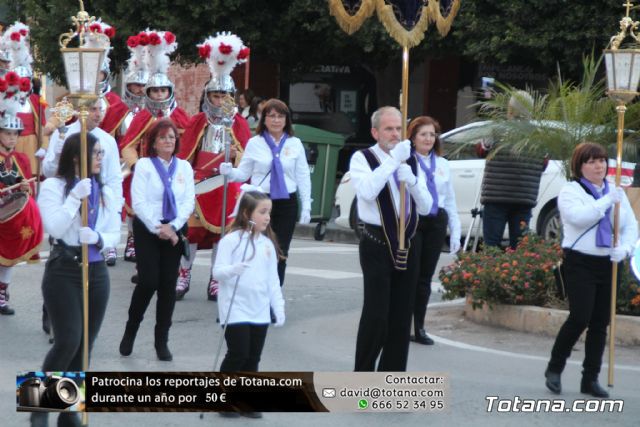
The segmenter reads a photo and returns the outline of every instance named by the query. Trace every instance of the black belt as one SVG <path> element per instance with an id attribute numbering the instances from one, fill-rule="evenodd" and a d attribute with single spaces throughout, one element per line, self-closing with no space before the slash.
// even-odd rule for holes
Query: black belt
<path id="1" fill-rule="evenodd" d="M 49 241 L 52 242 L 52 248 L 50 254 L 49 259 L 53 259 L 59 257 L 80 263 L 82 262 L 82 246 L 72 246 L 67 244 L 61 239 L 54 239 Z"/>
<path id="2" fill-rule="evenodd" d="M 365 223 L 363 228 L 362 235 L 371 241 L 381 245 L 386 245 L 386 237 L 383 230 L 383 227 L 381 226 Z"/>

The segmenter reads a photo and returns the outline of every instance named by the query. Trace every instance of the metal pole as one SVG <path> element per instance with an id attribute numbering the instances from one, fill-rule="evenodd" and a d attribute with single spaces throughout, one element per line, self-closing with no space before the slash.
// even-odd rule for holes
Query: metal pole
<path id="1" fill-rule="evenodd" d="M 609 346 L 608 381 L 609 387 L 613 387 L 614 381 L 615 334 L 616 307 L 617 297 L 618 264 L 612 261 L 611 309 L 610 327 L 609 334 Z M 617 146 L 616 169 L 616 174 L 615 183 L 616 187 L 620 186 L 623 142 L 624 121 L 624 117 L 626 110 L 625 104 L 621 100 L 616 108 L 618 118 L 617 133 Z M 619 230 L 619 220 L 620 204 L 618 201 L 614 206 L 613 241 L 613 247 L 617 246 Z"/>
<path id="2" fill-rule="evenodd" d="M 43 110 L 42 106 L 43 102 L 46 102 L 46 76 L 44 73 L 40 73 L 40 82 L 41 80 L 40 95 L 37 110 L 37 114 L 38 114 L 36 127 L 37 131 L 37 149 L 41 149 L 43 144 L 42 127 L 42 118 Z M 37 181 L 36 182 L 36 195 L 40 194 L 39 193 L 40 181 L 41 170 L 41 166 L 43 159 L 39 160 L 41 161 L 37 161 L 36 174 Z"/>
<path id="3" fill-rule="evenodd" d="M 408 99 L 408 88 L 409 66 L 409 48 L 404 45 L 402 60 L 403 64 L 402 75 L 402 89 L 401 102 L 402 124 L 402 140 L 407 139 L 407 125 Z M 406 189 L 405 182 L 400 182 L 400 193 L 399 236 L 399 250 L 405 250 L 405 219 L 406 211 L 405 207 Z"/>
<path id="4" fill-rule="evenodd" d="M 229 180 L 227 175 L 224 176 L 223 196 L 222 203 L 221 233 L 221 238 L 224 237 L 226 229 L 226 223 L 227 213 L 226 215 L 227 206 L 228 184 Z M 224 143 L 225 150 L 224 157 L 224 162 L 228 163 L 230 159 L 230 143 L 227 139 L 227 132 L 228 130 L 226 126 L 224 126 L 222 132 L 222 136 Z"/>
<path id="5" fill-rule="evenodd" d="M 88 244 L 82 244 L 82 278 L 83 302 L 83 371 L 87 372 L 89 365 L 89 285 L 88 247 Z M 87 149 L 87 123 L 88 111 L 87 106 L 82 103 L 80 107 L 81 141 L 80 166 L 81 164 L 80 179 L 88 178 Z M 82 227 L 88 227 L 88 199 L 83 198 L 81 206 Z M 85 411 L 82 418 L 83 425 L 88 425 L 88 415 Z"/>
<path id="6" fill-rule="evenodd" d="M 250 54 L 247 58 L 245 65 L 245 71 L 244 88 L 245 90 L 249 89 L 250 81 Z"/>

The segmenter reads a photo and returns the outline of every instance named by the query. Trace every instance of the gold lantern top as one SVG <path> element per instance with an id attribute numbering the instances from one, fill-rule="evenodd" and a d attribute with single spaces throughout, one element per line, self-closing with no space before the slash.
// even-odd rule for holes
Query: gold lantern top
<path id="1" fill-rule="evenodd" d="M 629 102 L 638 95 L 638 85 L 640 81 L 640 49 L 634 48 L 621 48 L 622 42 L 630 36 L 635 42 L 640 42 L 639 36 L 636 33 L 640 22 L 633 20 L 629 15 L 631 10 L 638 7 L 633 4 L 631 0 L 627 0 L 623 5 L 626 9 L 626 14 L 620 21 L 620 31 L 610 39 L 610 49 L 606 49 L 604 53 L 607 76 L 608 95 L 620 103 L 624 104 Z"/>

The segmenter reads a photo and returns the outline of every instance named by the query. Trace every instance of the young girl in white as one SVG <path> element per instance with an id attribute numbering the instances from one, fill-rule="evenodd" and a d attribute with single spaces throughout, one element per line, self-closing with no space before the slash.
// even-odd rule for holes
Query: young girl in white
<path id="1" fill-rule="evenodd" d="M 275 236 L 270 226 L 270 218 L 272 203 L 266 194 L 256 191 L 247 191 L 242 197 L 239 203 L 238 212 L 230 232 L 219 242 L 218 251 L 212 273 L 219 281 L 219 291 L 218 300 L 219 316 L 222 326 L 226 325 L 225 338 L 227 345 L 227 352 L 220 368 L 221 372 L 246 371 L 257 371 L 260 358 L 267 332 L 268 326 L 271 321 L 270 307 L 275 315 L 275 326 L 282 326 L 285 321 L 284 300 L 281 291 L 277 267 L 279 256 L 279 251 Z M 237 282 L 237 287 L 232 305 L 232 296 Z"/>

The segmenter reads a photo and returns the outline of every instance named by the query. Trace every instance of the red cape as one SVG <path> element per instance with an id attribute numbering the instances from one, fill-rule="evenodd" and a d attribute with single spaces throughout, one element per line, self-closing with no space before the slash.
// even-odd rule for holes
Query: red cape
<path id="1" fill-rule="evenodd" d="M 111 91 L 109 91 L 104 96 L 107 103 L 107 108 L 103 119 L 99 126 L 102 129 L 111 135 L 114 136 L 125 118 L 130 109 L 127 106 L 118 95 Z"/>

